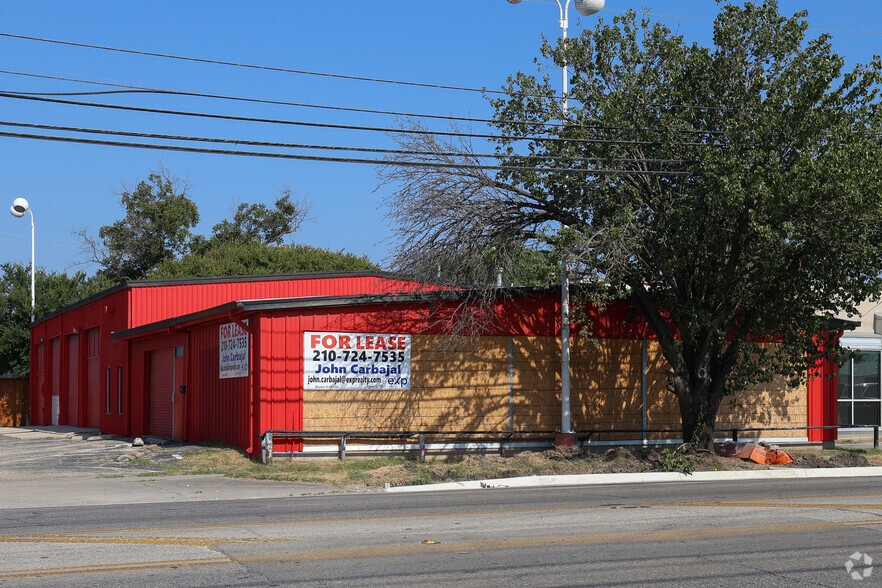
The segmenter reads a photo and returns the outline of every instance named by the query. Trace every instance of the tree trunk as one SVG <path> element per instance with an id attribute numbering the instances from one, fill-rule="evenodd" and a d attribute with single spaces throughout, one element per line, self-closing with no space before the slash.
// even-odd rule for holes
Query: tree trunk
<path id="1" fill-rule="evenodd" d="M 669 388 L 677 397 L 679 401 L 682 426 L 682 437 L 684 443 L 689 443 L 700 449 L 714 450 L 714 432 L 717 413 L 722 400 L 721 385 L 714 385 L 713 379 L 696 377 L 691 374 L 686 374 L 671 372 L 669 376 Z"/>

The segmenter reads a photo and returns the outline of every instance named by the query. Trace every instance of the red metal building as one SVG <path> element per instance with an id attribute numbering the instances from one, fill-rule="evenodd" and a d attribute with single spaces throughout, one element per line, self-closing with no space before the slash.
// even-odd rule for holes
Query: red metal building
<path id="1" fill-rule="evenodd" d="M 32 419 L 35 424 L 65 424 L 100 428 L 102 432 L 128 436 L 150 435 L 201 442 L 216 441 L 241 448 L 254 455 L 260 450 L 259 437 L 266 430 L 304 430 L 305 340 L 309 333 L 365 333 L 422 335 L 437 332 L 437 308 L 424 296 L 415 292 L 417 285 L 382 272 L 348 272 L 287 275 L 126 282 L 39 320 L 32 327 Z M 500 302 L 500 320 L 488 337 L 559 337 L 559 298 L 554 295 L 525 295 Z M 629 313 L 627 305 L 619 303 L 595 318 L 596 337 L 613 340 L 647 340 L 653 338 L 644 322 Z M 807 420 L 795 425 L 836 424 L 835 381 L 824 377 L 809 380 Z M 219 357 L 226 345 L 244 343 L 233 352 L 246 355 L 241 372 L 226 373 Z M 833 440 L 835 432 L 808 432 L 811 440 Z M 819 365 L 818 373 L 836 376 L 836 365 Z"/>
<path id="2" fill-rule="evenodd" d="M 414 285 L 382 272 L 339 272 L 168 280 L 127 281 L 37 320 L 31 328 L 31 420 L 36 424 L 62 424 L 98 428 L 103 431 L 123 435 L 138 435 L 148 432 L 141 424 L 142 411 L 131 399 L 130 346 L 127 340 L 113 340 L 112 333 L 204 309 L 234 300 L 344 295 L 406 291 Z M 175 362 L 164 358 L 171 368 Z"/>

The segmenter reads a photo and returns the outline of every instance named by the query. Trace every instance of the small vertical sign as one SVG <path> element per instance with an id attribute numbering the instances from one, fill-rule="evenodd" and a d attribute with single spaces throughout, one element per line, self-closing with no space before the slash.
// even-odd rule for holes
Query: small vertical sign
<path id="1" fill-rule="evenodd" d="M 250 340 L 249 333 L 237 323 L 228 323 L 219 326 L 219 379 L 245 377 L 249 376 Z M 247 320 L 243 323 L 248 324 Z"/>

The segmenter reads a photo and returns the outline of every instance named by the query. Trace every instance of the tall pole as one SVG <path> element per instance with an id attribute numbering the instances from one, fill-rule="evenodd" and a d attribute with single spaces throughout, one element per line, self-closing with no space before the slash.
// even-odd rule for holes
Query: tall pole
<path id="1" fill-rule="evenodd" d="M 35 317 L 35 226 L 33 213 L 28 207 L 28 212 L 30 213 L 31 227 L 31 282 L 30 286 L 31 294 L 31 321 L 33 324 Z"/>
<path id="2" fill-rule="evenodd" d="M 19 197 L 14 200 L 9 212 L 17 218 L 23 217 L 25 213 L 30 213 L 31 229 L 31 321 L 33 324 L 35 317 L 35 231 L 34 216 L 27 199 Z"/>
<path id="3" fill-rule="evenodd" d="M 568 112 L 568 64 L 565 60 L 562 69 L 562 123 L 566 123 Z M 568 25 L 568 12 L 570 0 L 566 0 L 566 4 L 562 4 L 560 0 L 556 0 L 559 8 L 560 17 L 559 22 L 561 30 L 561 44 L 563 45 L 567 39 Z"/>
<path id="4" fill-rule="evenodd" d="M 561 428 L 560 433 L 565 434 L 572 434 L 571 413 L 571 402 L 570 339 L 570 311 L 568 266 L 565 251 L 561 261 Z M 562 68 L 562 131 L 566 124 L 568 116 L 568 63 L 565 59 Z M 563 5 L 560 0 L 556 0 L 559 8 L 561 33 L 561 45 L 565 44 L 567 37 L 569 0 Z"/>
<path id="5" fill-rule="evenodd" d="M 563 253 L 561 263 L 561 431 L 562 435 L 572 434 L 570 381 L 571 377 L 570 368 L 570 318 L 569 275 L 566 252 Z M 568 63 L 565 58 L 562 68 L 562 114 L 561 119 L 562 129 L 566 127 L 568 116 Z M 559 23 L 561 30 L 561 45 L 566 43 L 568 27 L 568 11 L 571 0 L 555 0 L 559 9 Z M 575 5 L 580 13 L 586 16 L 592 15 L 602 9 L 605 4 L 604 0 L 575 0 Z M 523 0 L 508 0 L 509 3 L 516 4 Z"/>

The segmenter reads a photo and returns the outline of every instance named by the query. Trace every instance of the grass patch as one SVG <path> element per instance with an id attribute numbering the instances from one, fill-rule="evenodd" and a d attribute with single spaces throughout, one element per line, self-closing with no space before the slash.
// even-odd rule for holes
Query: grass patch
<path id="1" fill-rule="evenodd" d="M 403 458 L 387 458 L 361 459 L 342 462 L 335 460 L 275 459 L 273 465 L 269 466 L 252 460 L 237 450 L 229 448 L 209 447 L 200 451 L 179 453 L 183 459 L 161 462 L 162 471 L 144 475 L 197 475 L 214 474 L 232 478 L 317 483 L 338 487 L 367 485 L 369 474 L 382 468 L 404 464 L 407 460 Z"/>
<path id="2" fill-rule="evenodd" d="M 197 451 L 184 451 L 164 448 L 153 455 L 153 460 L 133 460 L 131 465 L 145 465 L 138 462 L 144 461 L 162 471 L 146 472 L 140 476 L 159 476 L 213 474 L 234 478 L 314 483 L 340 488 L 359 486 L 381 487 L 387 484 L 393 486 L 430 484 L 439 482 L 503 478 L 520 476 L 586 473 L 594 471 L 598 458 L 597 454 L 560 450 L 519 454 L 512 457 L 501 457 L 494 455 L 468 455 L 430 460 L 425 463 L 401 457 L 351 458 L 344 462 L 334 459 L 318 459 L 298 458 L 294 460 L 276 458 L 271 467 L 252 460 L 233 448 L 206 447 Z M 178 453 L 183 459 L 169 459 L 172 453 Z M 621 456 L 615 456 L 615 464 L 622 461 Z"/>
<path id="3" fill-rule="evenodd" d="M 699 452 L 670 448 L 615 448 L 599 453 L 570 448 L 521 453 L 511 457 L 470 454 L 430 460 L 425 463 L 401 457 L 351 458 L 344 462 L 335 459 L 277 458 L 271 466 L 251 460 L 238 450 L 227 447 L 208 446 L 193 450 L 183 450 L 179 448 L 163 448 L 144 459 L 133 460 L 129 465 L 161 469 L 139 475 L 155 478 L 159 476 L 209 474 L 240 478 L 320 484 L 336 488 L 397 486 L 542 475 L 668 471 L 715 471 L 766 468 L 743 460 L 721 457 L 709 452 Z M 882 465 L 882 451 L 876 449 L 840 447 L 829 451 L 816 448 L 785 449 L 797 459 L 792 467 L 849 467 L 869 465 Z M 173 459 L 172 454 L 180 454 L 182 459 Z"/>

